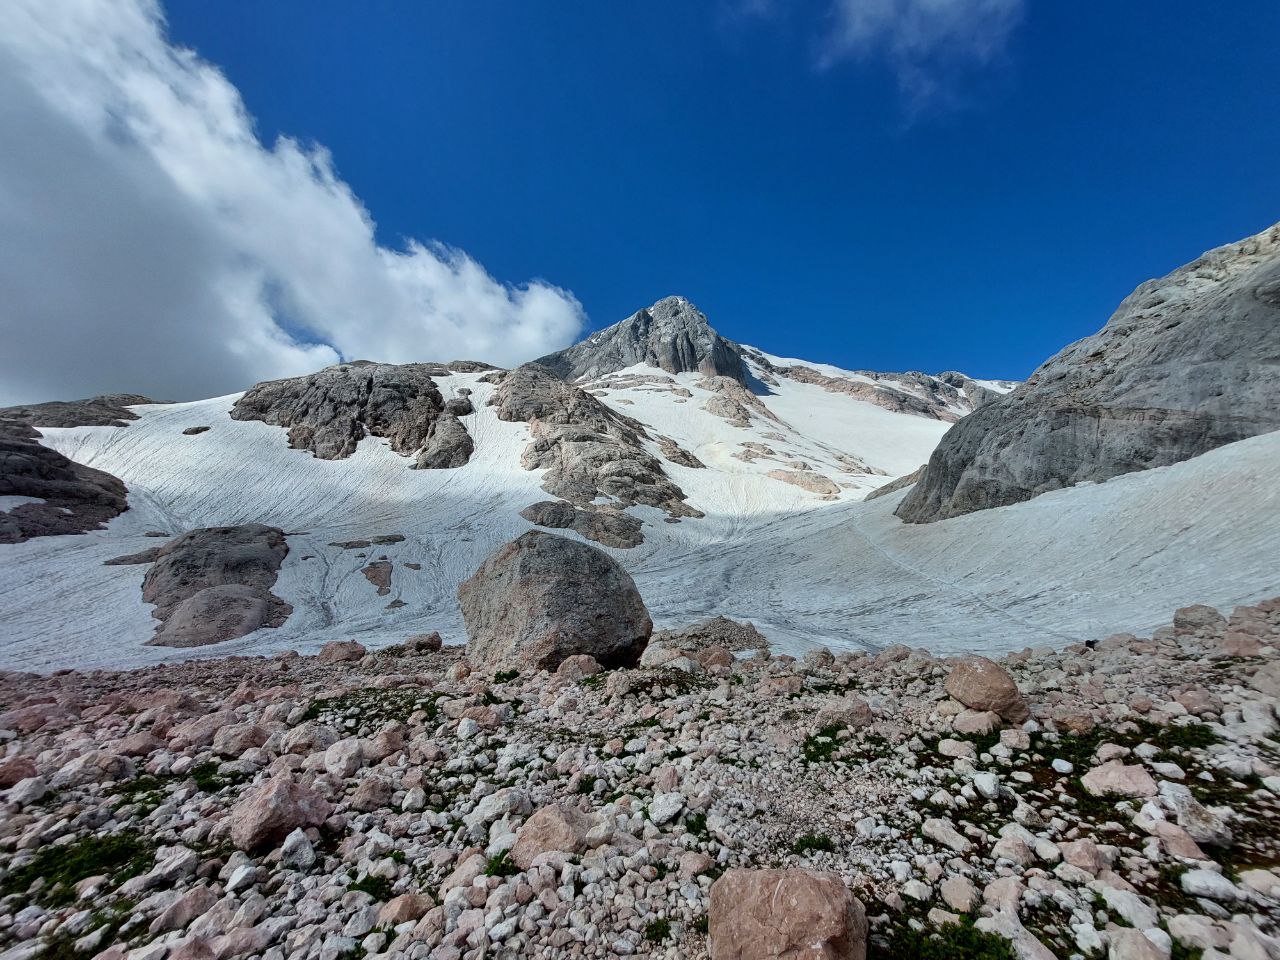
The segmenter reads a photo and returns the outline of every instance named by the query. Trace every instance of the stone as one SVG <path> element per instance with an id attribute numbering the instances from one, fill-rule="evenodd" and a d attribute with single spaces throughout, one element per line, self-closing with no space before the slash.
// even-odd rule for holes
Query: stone
<path id="1" fill-rule="evenodd" d="M 619 510 L 592 507 L 585 510 L 565 501 L 540 501 L 521 510 L 520 515 L 531 522 L 540 526 L 556 529 L 571 529 L 585 538 L 611 548 L 622 549 L 634 547 L 644 542 L 641 519 Z"/>
<path id="2" fill-rule="evenodd" d="M 1184 461 L 1223 445 L 1280 428 L 1280 369 L 1258 363 L 1258 358 L 1280 354 L 1280 224 L 1252 237 L 1212 250 L 1161 279 L 1142 283 L 1122 304 L 1100 332 L 1068 346 L 1038 368 L 1024 385 L 979 407 L 944 435 L 919 481 L 898 506 L 897 515 L 908 522 L 927 522 L 1027 500 L 1045 492 Z"/>
<path id="3" fill-rule="evenodd" d="M 1243 899 L 1242 893 L 1227 879 L 1220 874 L 1206 869 L 1199 868 L 1186 871 L 1179 877 L 1182 891 L 1192 896 L 1227 902 Z"/>
<path id="4" fill-rule="evenodd" d="M 709 912 L 710 960 L 866 960 L 867 923 L 864 909 L 837 874 L 798 869 L 730 869 L 711 886 Z"/>
<path id="5" fill-rule="evenodd" d="M 979 656 L 970 656 L 962 659 L 954 665 L 944 684 L 946 692 L 961 703 L 974 710 L 994 712 L 1006 721 L 1018 723 L 1027 719 L 1029 711 L 1011 675 L 1001 666 L 988 658 Z"/>
<path id="6" fill-rule="evenodd" d="M 492 552 L 473 576 L 458 587 L 458 595 L 470 638 L 469 655 L 473 660 L 491 665 L 509 663 L 554 670 L 567 656 L 589 654 L 604 668 L 636 664 L 652 631 L 652 622 L 633 580 L 618 563 L 602 551 L 562 537 L 531 531 Z"/>
<path id="7" fill-rule="evenodd" d="M 366 655 L 367 651 L 363 645 L 356 641 L 329 641 L 322 645 L 316 657 L 323 662 L 343 662 L 360 660 Z"/>
<path id="8" fill-rule="evenodd" d="M 676 818 L 684 808 L 686 803 L 685 797 L 677 792 L 657 794 L 648 805 L 649 819 L 655 824 L 661 826 L 670 822 Z"/>
<path id="9" fill-rule="evenodd" d="M 1160 949 L 1138 929 L 1118 929 L 1109 933 L 1108 960 L 1170 960 L 1168 951 Z"/>
<path id="10" fill-rule="evenodd" d="M 966 709 L 953 719 L 953 730 L 960 734 L 968 736 L 985 736 L 997 730 L 1001 725 L 1001 717 L 993 711 L 981 711 Z"/>
<path id="11" fill-rule="evenodd" d="M 417 921 L 427 914 L 435 905 L 431 898 L 423 894 L 407 893 L 396 897 L 385 903 L 379 911 L 377 921 L 379 925 L 388 925 L 397 926 L 403 923 Z"/>
<path id="12" fill-rule="evenodd" d="M 14 756 L 0 762 L 0 789 L 7 789 L 16 785 L 23 780 L 34 778 L 39 774 L 34 762 L 30 757 L 22 756 Z"/>
<path id="13" fill-rule="evenodd" d="M 555 804 L 538 809 L 517 831 L 515 844 L 511 849 L 510 860 L 523 870 L 529 869 L 540 855 L 554 851 L 572 854 L 581 853 L 586 847 L 586 838 L 594 823 L 592 817 L 567 804 Z"/>
<path id="14" fill-rule="evenodd" d="M 853 731 L 865 728 L 872 724 L 874 717 L 870 706 L 863 698 L 851 693 L 828 699 L 820 707 L 816 716 L 816 727 L 821 728 L 837 725 Z"/>
<path id="15" fill-rule="evenodd" d="M 1174 632 L 1179 635 L 1192 634 L 1204 629 L 1221 627 L 1226 625 L 1226 619 L 1216 608 L 1201 604 L 1176 609 L 1173 619 Z"/>
<path id="16" fill-rule="evenodd" d="M 961 913 L 968 913 L 976 906 L 977 892 L 972 882 L 964 876 L 952 875 L 942 882 L 939 887 L 939 893 L 944 903 L 952 909 Z"/>
<path id="17" fill-rule="evenodd" d="M 187 647 L 201 646 L 231 640 L 261 629 L 281 626 L 292 612 L 292 606 L 270 592 L 289 548 L 282 529 L 259 524 L 195 529 L 173 539 L 157 549 L 156 560 L 142 582 L 143 601 L 156 605 L 151 615 L 161 622 L 149 643 L 158 646 Z"/>
<path id="18" fill-rule="evenodd" d="M 1081 778 L 1081 784 L 1090 795 L 1100 797 L 1113 795 L 1136 798 L 1152 796 L 1157 792 L 1156 782 L 1144 768 L 1138 765 L 1125 765 L 1120 759 L 1114 759 L 1093 768 Z"/>
<path id="19" fill-rule="evenodd" d="M 280 857 L 281 865 L 296 870 L 307 871 L 316 863 L 317 857 L 312 844 L 306 833 L 300 827 L 292 830 L 287 836 L 281 848 Z"/>
<path id="20" fill-rule="evenodd" d="M 332 805 L 312 789 L 297 782 L 287 774 L 279 774 L 262 784 L 246 792 L 230 813 L 231 828 L 230 839 L 236 847 L 250 852 L 281 841 L 297 827 L 322 825 L 332 811 Z"/>
<path id="21" fill-rule="evenodd" d="M 839 495 L 840 489 L 838 485 L 827 477 L 813 472 L 781 469 L 774 469 L 767 472 L 769 477 L 814 493 L 826 499 L 832 499 Z"/>
<path id="22" fill-rule="evenodd" d="M 924 821 L 921 831 L 925 837 L 934 841 L 960 854 L 967 854 L 973 850 L 973 843 L 959 833 L 951 823 L 945 820 L 937 818 L 929 818 Z"/>

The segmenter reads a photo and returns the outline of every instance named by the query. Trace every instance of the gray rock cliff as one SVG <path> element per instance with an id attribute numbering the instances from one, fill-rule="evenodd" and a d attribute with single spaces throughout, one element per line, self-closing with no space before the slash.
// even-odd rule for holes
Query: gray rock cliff
<path id="1" fill-rule="evenodd" d="M 1145 282 L 1126 298 L 1101 332 L 1070 345 L 1041 366 L 1027 382 L 1009 394 L 986 401 L 944 436 L 915 487 L 900 503 L 896 515 L 909 522 L 927 522 L 1023 501 L 1048 491 L 1186 460 L 1228 443 L 1280 428 L 1280 223 L 1255 236 L 1215 249 L 1160 279 Z"/>

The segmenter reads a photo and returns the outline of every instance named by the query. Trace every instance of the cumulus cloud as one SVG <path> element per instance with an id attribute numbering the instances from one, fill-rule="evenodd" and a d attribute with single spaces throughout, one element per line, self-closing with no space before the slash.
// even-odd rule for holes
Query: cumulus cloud
<path id="1" fill-rule="evenodd" d="M 1025 0 L 833 0 L 830 28 L 821 44 L 820 66 L 828 67 L 845 58 L 885 57 L 896 73 L 899 85 L 911 110 L 935 104 L 953 105 L 958 97 L 957 82 L 962 72 L 992 63 L 1004 52 L 1009 38 L 1023 16 Z"/>
<path id="2" fill-rule="evenodd" d="M 582 308 L 570 293 L 539 280 L 516 286 L 500 283 L 463 252 L 432 241 L 391 249 L 376 243 L 374 223 L 323 149 L 283 137 L 269 147 L 261 143 L 238 91 L 217 68 L 167 41 L 161 7 L 152 0 L 7 0 L 0 12 L 0 124 L 6 144 L 0 152 L 0 404 L 126 390 L 173 400 L 237 391 L 258 380 L 307 372 L 345 357 L 403 362 L 468 357 L 510 365 L 570 343 L 583 324 Z"/>

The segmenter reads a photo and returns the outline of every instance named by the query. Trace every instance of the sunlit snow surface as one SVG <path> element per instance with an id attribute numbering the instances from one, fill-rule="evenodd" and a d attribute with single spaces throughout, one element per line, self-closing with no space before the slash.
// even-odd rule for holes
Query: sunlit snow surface
<path id="1" fill-rule="evenodd" d="M 1146 631 L 1168 621 L 1172 609 L 1195 601 L 1229 606 L 1280 592 L 1280 433 L 1246 440 L 1179 465 L 1045 495 L 1030 502 L 927 525 L 903 525 L 892 514 L 903 492 L 863 503 L 865 492 L 923 463 L 948 426 L 784 379 L 764 401 L 783 423 L 759 420 L 743 430 L 705 412 L 696 374 L 679 376 L 691 400 L 637 387 L 611 390 L 601 399 L 695 453 L 709 469 L 665 468 L 706 517 L 668 524 L 658 511 L 643 509 L 646 543 L 612 553 L 631 571 L 660 628 L 719 614 L 755 622 L 779 649 L 795 652 L 813 644 L 860 649 L 904 643 L 944 652 L 1061 644 L 1121 630 Z M 458 470 L 412 470 L 378 438 L 366 438 L 348 460 L 325 461 L 289 447 L 285 429 L 228 417 L 236 396 L 185 404 L 140 406 L 130 426 L 43 429 L 44 442 L 74 459 L 120 477 L 129 487 L 130 510 L 99 532 L 0 546 L 0 666 L 9 668 L 118 667 L 189 657 L 315 649 L 328 640 L 353 638 L 374 647 L 437 629 L 452 643 L 465 640 L 454 591 L 494 547 L 531 528 L 517 511 L 548 496 L 518 461 L 529 436 L 526 424 L 501 422 L 486 404 L 491 388 L 472 374 L 439 379 L 443 393 L 471 386 L 477 411 L 464 419 L 477 444 L 473 460 Z M 164 543 L 143 533 L 259 521 L 284 528 L 290 547 L 275 592 L 296 608 L 284 626 L 195 651 L 147 647 L 155 622 L 139 591 L 147 566 L 103 566 L 104 560 Z M 744 440 L 764 443 L 843 485 L 840 499 L 832 503 L 765 475 L 781 463 L 734 459 Z M 384 555 L 394 563 L 391 594 L 380 598 L 359 569 Z M 402 533 L 407 541 L 353 552 L 329 543 Z M 885 472 L 875 476 L 840 474 L 842 452 Z M 181 430 L 201 424 L 212 429 L 186 437 Z"/>

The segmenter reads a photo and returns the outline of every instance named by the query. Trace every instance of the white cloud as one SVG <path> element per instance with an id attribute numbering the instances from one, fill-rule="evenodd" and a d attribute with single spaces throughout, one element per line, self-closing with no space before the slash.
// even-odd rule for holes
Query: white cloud
<path id="1" fill-rule="evenodd" d="M 831 26 L 821 46 L 820 65 L 827 67 L 846 57 L 866 58 L 884 56 L 892 67 L 912 111 L 934 103 L 955 101 L 957 74 L 972 67 L 988 65 L 1003 53 L 1011 35 L 1023 16 L 1025 0 L 835 0 L 831 9 Z"/>
<path id="2" fill-rule="evenodd" d="M 582 327 L 582 309 L 572 294 L 538 280 L 518 287 L 499 283 L 465 253 L 438 243 L 409 242 L 399 251 L 377 245 L 371 216 L 336 173 L 327 151 L 286 138 L 264 147 L 236 88 L 215 67 L 166 41 L 162 11 L 153 0 L 6 0 L 0 11 L 0 126 L 5 132 L 0 164 L 0 404 L 126 390 L 173 400 L 231 392 L 264 378 L 301 374 L 343 357 L 403 362 L 468 357 L 509 365 L 566 345 Z"/>

